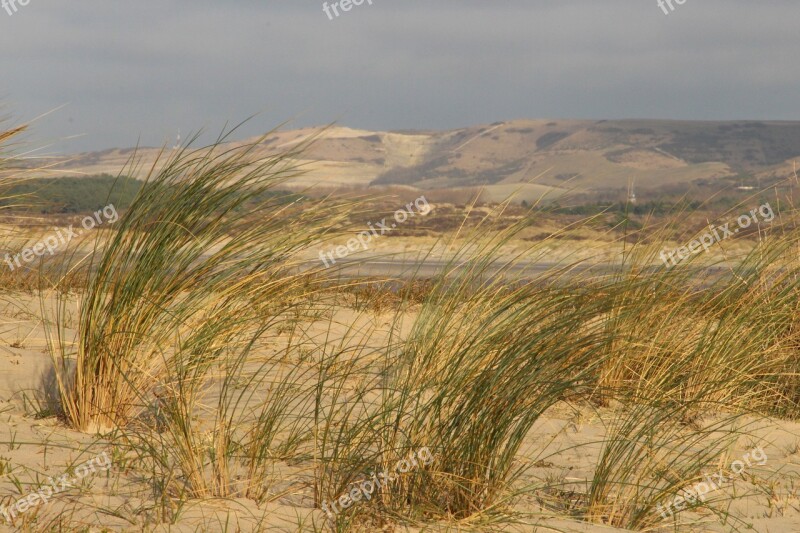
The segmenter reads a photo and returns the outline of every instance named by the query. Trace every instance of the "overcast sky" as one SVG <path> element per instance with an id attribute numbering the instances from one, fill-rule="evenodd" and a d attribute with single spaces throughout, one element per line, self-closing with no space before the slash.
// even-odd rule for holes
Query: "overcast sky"
<path id="1" fill-rule="evenodd" d="M 36 124 L 31 138 L 39 143 L 61 140 L 56 149 L 69 152 L 137 144 L 158 145 L 202 127 L 215 131 L 257 113 L 239 137 L 262 132 L 289 118 L 297 127 L 332 122 L 367 129 L 443 129 L 518 118 L 800 119 L 800 2 L 796 0 L 688 0 L 666 16 L 654 0 L 373 0 L 332 20 L 323 12 L 321 0 L 31 0 L 11 16 L 0 8 L 0 96 L 8 113 L 21 120 L 67 105 Z"/>

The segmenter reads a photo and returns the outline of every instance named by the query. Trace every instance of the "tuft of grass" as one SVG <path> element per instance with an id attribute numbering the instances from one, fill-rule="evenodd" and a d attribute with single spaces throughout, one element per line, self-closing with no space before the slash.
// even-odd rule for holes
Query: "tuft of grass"
<path id="1" fill-rule="evenodd" d="M 351 485 L 375 472 L 392 469 L 397 460 L 426 445 L 436 456 L 435 462 L 404 475 L 374 496 L 368 505 L 381 516 L 396 516 L 407 520 L 448 519 L 475 521 L 504 509 L 510 487 L 521 472 L 514 459 L 532 426 L 550 406 L 583 388 L 602 363 L 609 339 L 599 317 L 608 312 L 608 299 L 595 298 L 595 284 L 577 274 L 586 287 L 579 295 L 565 290 L 561 281 L 576 265 L 565 264 L 535 276 L 533 281 L 515 281 L 514 267 L 535 250 L 506 261 L 496 261 L 500 248 L 531 222 L 529 217 L 498 232 L 490 231 L 490 218 L 465 236 L 457 254 L 425 293 L 408 327 L 407 306 L 401 305 L 395 315 L 393 330 L 386 345 L 330 348 L 320 356 L 320 382 L 314 417 L 317 470 L 315 489 L 318 506 L 347 492 Z M 354 391 L 347 383 L 362 382 Z M 379 365 L 365 363 L 372 358 Z"/>
<path id="2" fill-rule="evenodd" d="M 106 432 L 126 425 L 162 394 L 177 401 L 181 410 L 192 405 L 205 376 L 232 352 L 244 353 L 252 342 L 243 331 L 260 330 L 269 317 L 264 312 L 269 302 L 296 295 L 307 275 L 296 271 L 298 251 L 324 234 L 329 214 L 323 206 L 297 212 L 289 219 L 282 215 L 293 206 L 277 202 L 262 203 L 251 213 L 239 208 L 253 198 L 264 195 L 300 172 L 292 160 L 304 144 L 292 151 L 264 157 L 254 155 L 261 141 L 225 148 L 223 135 L 214 145 L 191 152 L 187 147 L 173 154 L 161 154 L 165 161 L 156 163 L 129 208 L 117 223 L 101 229 L 94 250 L 80 260 L 86 263 L 87 292 L 82 296 L 77 344 L 74 349 L 59 326 L 47 334 L 64 411 L 71 425 L 84 432 Z"/>

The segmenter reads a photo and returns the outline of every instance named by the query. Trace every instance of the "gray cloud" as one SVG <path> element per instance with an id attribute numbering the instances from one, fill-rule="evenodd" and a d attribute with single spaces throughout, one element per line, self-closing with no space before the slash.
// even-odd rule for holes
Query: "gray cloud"
<path id="1" fill-rule="evenodd" d="M 800 82 L 798 30 L 800 7 L 795 0 L 690 0 L 666 16 L 653 0 L 490 0 L 374 0 L 330 22 L 322 10 L 322 0 L 239 0 L 235 2 L 174 0 L 129 2 L 90 0 L 32 0 L 11 17 L 0 9 L 0 46 L 3 51 L 1 93 L 15 116 L 29 118 L 65 103 L 69 105 L 39 122 L 34 133 L 40 142 L 82 134 L 81 138 L 58 143 L 58 149 L 70 151 L 142 144 L 155 145 L 204 126 L 216 133 L 226 121 L 236 122 L 254 113 L 262 113 L 242 130 L 242 135 L 259 133 L 288 118 L 299 126 L 330 122 L 372 129 L 447 128 L 514 118 L 593 118 L 800 119 Z"/>

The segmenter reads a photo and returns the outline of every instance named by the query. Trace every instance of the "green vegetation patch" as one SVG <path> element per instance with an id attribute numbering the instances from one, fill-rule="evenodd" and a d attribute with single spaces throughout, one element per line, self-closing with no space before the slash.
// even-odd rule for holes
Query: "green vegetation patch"
<path id="1" fill-rule="evenodd" d="M 126 209 L 141 188 L 141 182 L 130 177 L 116 177 L 106 174 L 87 177 L 64 177 L 31 179 L 14 185 L 6 196 L 17 197 L 1 201 L 2 205 L 19 204 L 21 197 L 25 199 L 23 203 L 44 214 L 83 213 L 97 210 L 111 203 L 118 209 Z"/>
<path id="2" fill-rule="evenodd" d="M 4 195 L 8 198 L 0 200 L 0 205 L 25 205 L 28 209 L 44 214 L 63 214 L 93 212 L 112 203 L 117 209 L 127 209 L 140 190 L 143 182 L 129 177 L 118 177 L 105 174 L 88 177 L 65 177 L 32 179 L 16 184 Z M 254 196 L 241 209 L 250 209 L 261 204 L 284 205 L 303 200 L 305 196 L 281 190 L 269 190 Z"/>

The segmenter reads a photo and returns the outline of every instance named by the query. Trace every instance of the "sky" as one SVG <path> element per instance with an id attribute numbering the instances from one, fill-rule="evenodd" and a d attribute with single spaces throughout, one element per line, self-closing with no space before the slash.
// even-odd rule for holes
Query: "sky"
<path id="1" fill-rule="evenodd" d="M 262 133 L 287 120 L 295 127 L 333 123 L 372 130 L 447 129 L 520 118 L 597 119 L 635 118 L 800 120 L 800 3 L 796 0 L 687 0 L 666 15 L 655 0 L 375 0 L 328 17 L 320 0 L 23 0 L 14 13 L 0 7 L 0 101 L 5 114 L 18 122 L 46 115 L 35 121 L 28 139 L 57 153 L 173 143 L 176 137 L 201 129 L 214 133 L 253 116 L 236 134 L 238 138 Z"/>

